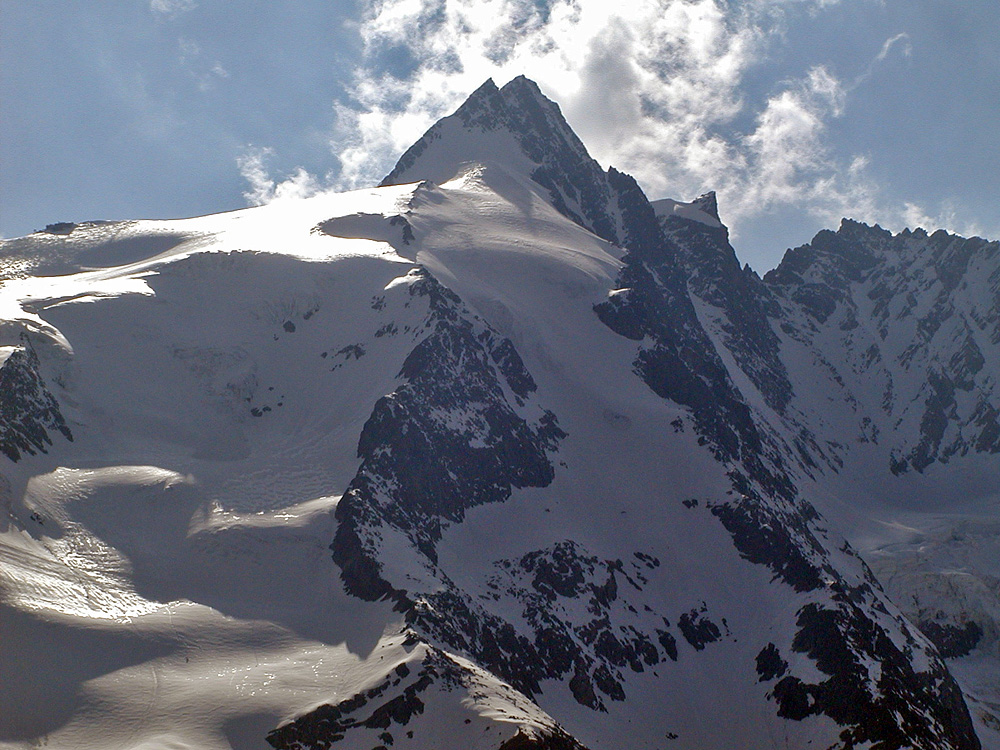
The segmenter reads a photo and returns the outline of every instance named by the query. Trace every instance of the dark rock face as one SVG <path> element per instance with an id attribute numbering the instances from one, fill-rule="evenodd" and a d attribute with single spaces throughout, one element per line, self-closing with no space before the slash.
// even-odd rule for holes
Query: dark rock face
<path id="1" fill-rule="evenodd" d="M 572 673 L 574 695 L 597 710 L 603 706 L 600 694 L 618 701 L 624 698 L 619 668 L 642 669 L 661 660 L 654 634 L 615 627 L 610 612 L 618 597 L 618 579 L 641 587 L 642 571 L 659 562 L 647 554 L 627 564 L 586 556 L 572 541 L 527 555 L 517 561 L 501 561 L 489 588 L 521 604 L 518 621 L 527 623 L 534 637 L 521 635 L 511 622 L 456 586 L 437 565 L 436 545 L 446 524 L 459 523 L 469 508 L 485 503 L 504 502 L 515 487 L 546 486 L 555 474 L 547 456 L 564 436 L 551 413 L 535 408 L 540 416 L 531 424 L 516 411 L 527 404 L 537 387 L 510 341 L 500 338 L 469 314 L 458 297 L 427 274 L 411 286 L 411 294 L 428 300 L 427 334 L 406 358 L 400 374 L 407 382 L 378 402 L 358 441 L 362 466 L 341 501 L 336 513 L 339 524 L 332 548 L 349 592 L 366 599 L 393 598 L 411 626 L 454 649 L 473 655 L 479 663 L 530 697 L 540 693 L 539 681 Z M 379 541 L 384 533 L 403 533 L 437 582 L 432 593 L 410 592 L 384 568 Z M 552 614 L 548 606 L 560 598 L 589 600 L 590 620 L 571 624 Z"/>
<path id="2" fill-rule="evenodd" d="M 57 222 L 46 225 L 43 231 L 50 234 L 63 235 L 68 235 L 78 226 L 74 223 L 68 222 Z"/>
<path id="3" fill-rule="evenodd" d="M 788 664 L 785 660 L 781 658 L 780 653 L 777 648 L 773 643 L 769 643 L 756 657 L 757 672 L 759 676 L 760 681 L 771 681 L 783 676 L 787 672 Z"/>
<path id="4" fill-rule="evenodd" d="M 473 656 L 478 663 L 532 699 L 540 694 L 543 679 L 568 679 L 569 690 L 579 703 L 597 711 L 606 710 L 605 700 L 626 700 L 624 670 L 640 673 L 668 659 L 678 661 L 677 643 L 668 619 L 644 603 L 648 580 L 644 573 L 655 567 L 652 556 L 638 553 L 630 560 L 600 560 L 572 541 L 529 553 L 516 560 L 498 560 L 494 565 L 496 572 L 487 579 L 487 597 L 469 596 L 439 571 L 442 587 L 433 593 L 401 598 L 409 624 L 434 641 Z M 567 606 L 583 614 L 570 615 Z"/>
<path id="5" fill-rule="evenodd" d="M 568 686 L 578 702 L 596 710 L 604 710 L 604 699 L 625 700 L 623 669 L 638 673 L 667 659 L 677 660 L 676 641 L 668 630 L 658 629 L 657 625 L 670 629 L 668 620 L 646 604 L 643 593 L 649 580 L 645 574 L 659 566 L 658 559 L 638 551 L 631 560 L 602 560 L 589 554 L 576 542 L 564 541 L 545 549 L 534 551 L 516 560 L 501 560 L 494 563 L 498 572 L 487 581 L 495 601 L 505 600 L 520 606 L 520 619 L 534 634 L 534 639 L 511 640 L 512 652 L 487 650 L 488 666 L 530 696 L 539 693 L 538 681 L 572 675 Z M 444 634 L 447 639 L 460 641 L 463 648 L 477 654 L 484 651 L 475 638 L 462 642 L 462 633 Z M 586 614 L 572 616 L 563 608 L 572 601 L 581 603 Z M 514 636 L 510 625 L 489 614 L 486 618 Z M 489 641 L 488 629 L 476 630 L 476 638 Z"/>
<path id="6" fill-rule="evenodd" d="M 718 312 L 714 319 L 701 321 L 708 327 L 717 327 L 716 334 L 739 366 L 760 392 L 769 406 L 780 414 L 784 411 L 792 395 L 792 387 L 784 364 L 781 360 L 780 342 L 773 330 L 768 315 L 768 308 L 774 306 L 767 288 L 749 267 L 741 268 L 728 238 L 728 230 L 723 226 L 715 227 L 673 214 L 658 217 L 667 236 L 678 249 L 678 258 L 686 270 L 690 294 Z M 709 215 L 718 220 L 718 210 L 714 195 L 710 193 Z"/>
<path id="7" fill-rule="evenodd" d="M 856 243 L 861 225 L 845 222 L 841 232 L 825 230 L 818 233 L 810 245 L 805 245 L 788 252 L 780 265 L 765 276 L 764 282 L 773 288 L 789 289 L 791 298 L 799 303 L 817 323 L 825 323 L 845 296 L 851 283 L 860 281 L 877 265 L 877 257 L 870 245 Z M 884 244 L 890 239 L 889 233 L 877 227 L 877 233 L 872 236 L 873 244 Z"/>
<path id="8" fill-rule="evenodd" d="M 59 432 L 68 440 L 73 441 L 72 434 L 60 410 L 58 402 L 49 390 L 41 376 L 38 356 L 26 338 L 22 335 L 22 345 L 13 351 L 0 367 L 0 451 L 12 461 L 18 461 L 24 454 L 34 455 L 38 452 L 45 453 L 52 442 L 49 431 Z"/>
<path id="9" fill-rule="evenodd" d="M 889 467 L 894 474 L 924 470 L 932 464 L 975 453 L 1000 453 L 1000 395 L 985 369 L 984 349 L 1000 343 L 1000 244 L 976 238 L 966 239 L 939 231 L 930 236 L 921 230 L 896 234 L 845 219 L 838 232 L 822 231 L 808 244 L 788 252 L 780 265 L 764 277 L 764 284 L 780 308 L 771 315 L 787 334 L 812 349 L 824 363 L 833 384 L 860 417 L 859 432 L 869 441 L 883 444 L 889 451 Z M 833 331 L 839 336 L 839 348 L 818 341 Z M 898 425 L 913 425 L 912 432 Z"/>
<path id="10" fill-rule="evenodd" d="M 777 578 L 800 594 L 821 588 L 825 568 L 824 551 L 806 519 L 816 514 L 811 507 L 790 502 L 784 507 L 768 502 L 754 487 L 753 483 L 743 473 L 733 472 L 731 476 L 738 499 L 711 505 L 711 510 L 731 535 L 735 546 L 743 557 L 752 563 L 768 567 Z"/>
<path id="11" fill-rule="evenodd" d="M 574 739 L 560 730 L 555 730 L 535 735 L 521 730 L 513 737 L 500 745 L 499 750 L 587 750 Z"/>
<path id="12" fill-rule="evenodd" d="M 798 621 L 801 628 L 792 645 L 794 651 L 807 654 L 829 679 L 816 684 L 808 684 L 793 676 L 785 676 L 774 685 L 773 695 L 779 706 L 779 715 L 797 720 L 822 712 L 846 728 L 839 734 L 844 748 L 850 748 L 865 743 L 888 748 L 910 747 L 931 749 L 946 746 L 969 748 L 980 748 L 960 690 L 940 661 L 927 672 L 915 672 L 909 651 L 900 650 L 884 630 L 859 611 L 849 591 L 839 596 L 836 609 L 810 604 L 799 610 Z M 871 680 L 868 653 L 878 667 L 874 693 L 867 688 Z M 943 737 L 938 727 L 948 727 L 947 737 Z"/>
<path id="13" fill-rule="evenodd" d="M 697 650 L 703 650 L 707 644 L 720 640 L 722 634 L 718 626 L 705 615 L 706 609 L 704 603 L 700 610 L 694 609 L 681 615 L 678 622 L 678 626 L 687 641 Z"/>
<path id="14" fill-rule="evenodd" d="M 940 623 L 932 621 L 922 621 L 917 624 L 922 633 L 935 645 L 943 658 L 955 658 L 968 655 L 977 646 L 983 635 L 983 631 L 977 622 L 970 621 L 961 626 L 949 623 Z"/>
<path id="15" fill-rule="evenodd" d="M 424 325 L 428 333 L 404 361 L 400 374 L 407 382 L 378 401 L 360 436 L 358 452 L 363 464 L 337 507 L 338 530 L 332 548 L 349 592 L 371 601 L 389 595 L 391 587 L 381 576 L 378 539 L 385 528 L 404 534 L 431 566 L 437 562 L 435 547 L 444 526 L 461 521 L 469 507 L 506 500 L 514 487 L 547 486 L 555 474 L 547 455 L 564 435 L 551 412 L 542 412 L 536 424 L 529 424 L 511 404 L 521 405 L 536 385 L 511 344 L 470 315 L 457 296 L 426 273 L 410 287 L 411 295 L 427 298 L 430 313 Z"/>
<path id="16" fill-rule="evenodd" d="M 441 659 L 424 664 L 415 674 L 404 664 L 400 665 L 376 686 L 334 705 L 324 705 L 270 732 L 266 738 L 269 744 L 277 750 L 323 750 L 345 738 L 352 730 L 365 729 L 397 730 L 408 725 L 413 716 L 424 712 L 425 704 L 420 695 L 436 682 L 449 677 L 448 664 Z M 389 745 L 392 740 L 390 732 Z"/>

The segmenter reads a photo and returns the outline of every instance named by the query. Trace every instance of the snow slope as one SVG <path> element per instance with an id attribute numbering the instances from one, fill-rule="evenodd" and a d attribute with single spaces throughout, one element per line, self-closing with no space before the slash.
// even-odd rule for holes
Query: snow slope
<path id="1" fill-rule="evenodd" d="M 666 228 L 682 249 L 701 318 L 761 417 L 790 448 L 790 460 L 799 464 L 797 486 L 807 488 L 821 512 L 850 539 L 892 597 L 945 654 L 966 690 L 981 737 L 992 746 L 1000 746 L 1000 696 L 996 682 L 1000 555 L 993 542 L 998 515 L 1000 476 L 996 384 L 1000 366 L 997 301 L 1000 297 L 997 243 L 919 230 L 897 234 L 845 220 L 838 232 L 822 232 L 809 244 L 789 252 L 781 265 L 762 280 L 737 264 L 725 232 L 705 228 L 698 222 L 661 214 Z"/>
<path id="2" fill-rule="evenodd" d="M 3 392 L 0 566 L 0 744 L 11 747 L 136 748 L 573 748 L 980 747 L 962 695 L 935 648 L 881 588 L 855 551 L 812 507 L 829 497 L 790 456 L 795 438 L 780 410 L 797 408 L 799 370 L 783 362 L 785 338 L 748 338 L 698 292 L 683 246 L 628 175 L 600 169 L 534 84 L 518 78 L 502 90 L 488 83 L 409 151 L 382 187 L 179 221 L 64 226 L 2 244 L 5 277 L 0 295 Z M 709 196 L 668 210 L 678 220 L 725 233 Z M 784 376 L 792 390 L 764 393 L 769 372 Z M 743 309 L 766 317 L 772 310 L 746 292 Z M 761 280 L 729 275 L 731 284 L 756 289 Z M 806 449 L 827 438 L 815 428 Z"/>
<path id="3" fill-rule="evenodd" d="M 4 469 L 3 580 L 4 619 L 2 740 L 16 744 L 37 740 L 64 747 L 265 747 L 266 732 L 310 706 L 365 691 L 403 663 L 417 673 L 429 656 L 423 646 L 406 645 L 403 619 L 386 604 L 368 604 L 342 593 L 328 547 L 333 535 L 332 509 L 357 466 L 356 437 L 375 400 L 393 385 L 399 364 L 422 319 L 406 292 L 412 264 L 384 240 L 403 237 L 391 221 L 413 188 L 370 191 L 184 221 L 81 228 L 64 237 L 38 236 L 15 242 L 28 258 L 31 246 L 62 242 L 60 276 L 13 278 L 3 284 L 6 345 L 34 354 L 72 429 L 72 443 L 59 433 Z M 427 747 L 448 740 L 449 712 L 475 720 L 463 731 L 491 732 L 501 740 L 545 720 L 534 706 L 510 707 L 502 718 L 488 700 L 468 708 L 435 685 L 424 690 L 432 722 L 416 720 L 411 729 Z M 358 239 L 335 238 L 316 227 L 336 216 Z M 96 258 L 108 258 L 110 243 L 122 265 L 93 270 Z M 366 748 L 379 733 L 362 727 L 355 742 Z M 174 238 L 172 247 L 160 253 L 162 235 Z M 116 247 L 132 248 L 126 259 Z"/>

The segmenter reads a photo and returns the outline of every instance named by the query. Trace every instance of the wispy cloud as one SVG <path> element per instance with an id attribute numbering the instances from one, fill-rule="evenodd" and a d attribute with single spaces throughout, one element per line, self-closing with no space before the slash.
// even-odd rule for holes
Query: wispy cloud
<path id="1" fill-rule="evenodd" d="M 150 10 L 164 17 L 175 17 L 181 14 L 192 10 L 198 6 L 195 0 L 150 0 Z"/>
<path id="2" fill-rule="evenodd" d="M 218 82 L 229 78 L 229 73 L 219 61 L 212 61 L 205 57 L 199 44 L 195 41 L 182 36 L 178 41 L 179 53 L 178 59 L 181 66 L 194 80 L 199 90 L 205 92 L 212 90 Z"/>
<path id="3" fill-rule="evenodd" d="M 829 222 L 845 215 L 866 218 L 873 208 L 877 190 L 866 176 L 867 158 L 857 155 L 844 165 L 831 155 L 825 140 L 828 122 L 842 114 L 847 93 L 840 81 L 822 66 L 810 69 L 802 79 L 788 83 L 784 89 L 769 98 L 757 116 L 754 130 L 742 137 L 735 147 L 738 153 L 739 168 L 724 174 L 721 189 L 728 209 L 737 220 L 773 210 L 777 207 L 793 205 Z"/>
<path id="4" fill-rule="evenodd" d="M 770 97 L 754 113 L 741 91 L 750 70 L 766 56 L 768 45 L 783 32 L 785 15 L 792 7 L 819 10 L 832 3 L 816 0 L 761 0 L 734 5 L 717 0 L 641 0 L 613 5 L 602 0 L 448 0 L 386 0 L 372 6 L 361 27 L 367 62 L 358 68 L 352 101 L 340 104 L 333 144 L 341 159 L 341 185 L 353 186 L 375 182 L 391 162 L 426 126 L 452 109 L 485 78 L 493 75 L 499 83 L 524 72 L 559 102 L 574 128 L 599 160 L 633 173 L 651 195 L 691 196 L 709 188 L 719 191 L 729 221 L 735 225 L 779 204 L 807 204 L 812 210 L 832 215 L 856 204 L 873 190 L 863 182 L 864 159 L 839 163 L 825 146 L 826 122 L 841 115 L 848 99 L 844 85 L 824 67 L 814 67 Z M 390 75 L 382 63 L 388 53 L 403 50 L 412 64 Z M 740 132 L 735 122 L 755 122 L 752 132 Z"/>
<path id="5" fill-rule="evenodd" d="M 237 161 L 241 176 L 247 181 L 249 188 L 242 194 L 250 205 L 261 205 L 268 202 L 273 196 L 275 184 L 268 171 L 265 164 L 265 159 L 273 153 L 272 149 L 264 147 L 248 147 Z"/>
<path id="6" fill-rule="evenodd" d="M 904 58 L 909 58 L 912 54 L 912 47 L 909 35 L 903 32 L 887 39 L 884 43 L 878 54 L 871 60 L 866 69 L 861 75 L 856 78 L 851 88 L 855 88 L 866 82 L 876 71 L 880 64 L 884 62 L 889 56 L 893 49 L 898 49 Z"/>
<path id="7" fill-rule="evenodd" d="M 960 215 L 958 207 L 953 200 L 946 200 L 941 202 L 937 208 L 929 212 L 925 207 L 909 202 L 905 202 L 902 214 L 903 225 L 910 228 L 923 228 L 927 230 L 943 228 L 967 237 L 988 235 L 992 237 L 996 237 L 996 232 L 985 232 L 983 227 L 977 222 L 968 220 Z"/>
<path id="8" fill-rule="evenodd" d="M 690 197 L 712 188 L 719 193 L 725 217 L 737 236 L 742 225 L 770 212 L 791 207 L 831 224 L 846 216 L 902 227 L 917 207 L 887 205 L 865 154 L 835 153 L 830 145 L 829 128 L 849 107 L 851 92 L 895 51 L 908 56 L 911 42 L 905 33 L 888 38 L 860 77 L 846 84 L 824 65 L 813 66 L 780 84 L 765 98 L 748 102 L 745 92 L 748 76 L 782 38 L 790 12 L 820 13 L 837 0 L 632 0 L 624 4 L 597 0 L 383 0 L 370 3 L 358 28 L 365 50 L 347 97 L 336 103 L 331 146 L 341 165 L 336 187 L 350 188 L 377 183 L 397 158 L 432 122 L 451 111 L 489 76 L 501 84 L 522 72 L 537 81 L 544 92 L 559 103 L 570 122 L 598 160 L 632 173 L 652 197 Z M 307 175 L 294 173 L 286 190 L 265 180 L 265 189 L 251 188 L 254 199 L 301 190 Z"/>
<path id="9" fill-rule="evenodd" d="M 901 45 L 903 55 L 909 57 L 912 53 L 912 47 L 909 41 L 909 35 L 904 32 L 896 35 L 886 40 L 881 50 L 875 59 L 880 62 L 886 59 L 892 48 L 898 44 Z"/>
<path id="10" fill-rule="evenodd" d="M 263 205 L 277 200 L 308 197 L 321 191 L 321 186 L 318 179 L 299 166 L 291 174 L 281 179 L 274 178 L 267 166 L 267 159 L 273 155 L 272 148 L 249 146 L 238 159 L 238 164 L 241 175 L 248 183 L 249 188 L 243 195 L 250 205 Z"/>

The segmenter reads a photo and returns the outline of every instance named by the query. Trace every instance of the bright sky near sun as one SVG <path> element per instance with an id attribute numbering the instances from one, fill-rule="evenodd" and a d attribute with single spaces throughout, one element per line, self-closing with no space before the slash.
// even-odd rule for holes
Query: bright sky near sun
<path id="1" fill-rule="evenodd" d="M 689 199 L 714 188 L 740 258 L 762 272 L 775 265 L 784 251 L 847 216 L 898 230 L 910 225 L 1000 238 L 1000 129 L 996 124 L 1000 94 L 1000 17 L 995 0 L 628 0 L 295 0 L 93 0 L 4 0 L 0 22 L 0 237 L 24 235 L 52 222 L 131 218 L 169 218 L 222 211 L 290 195 L 375 184 L 434 120 L 448 113 L 489 76 L 501 85 L 521 72 L 539 83 L 600 162 L 633 174 L 651 198 Z"/>

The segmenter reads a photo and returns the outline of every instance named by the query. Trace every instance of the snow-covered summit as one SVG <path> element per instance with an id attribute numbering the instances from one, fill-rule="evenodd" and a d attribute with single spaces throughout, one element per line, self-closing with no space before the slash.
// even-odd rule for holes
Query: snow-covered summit
<path id="1" fill-rule="evenodd" d="M 943 232 L 907 231 L 894 235 L 883 229 L 845 220 L 837 232 L 822 232 L 809 244 L 788 252 L 782 263 L 763 280 L 782 302 L 787 316 L 795 319 L 799 338 L 825 350 L 828 363 L 839 375 L 846 400 L 856 405 L 857 420 L 867 420 L 869 437 L 882 445 L 894 473 L 925 470 L 933 463 L 972 453 L 1000 454 L 1000 393 L 995 385 L 1000 359 L 1000 274 L 996 273 L 1000 244 L 976 238 L 967 239 Z M 840 340 L 833 350 L 827 337 L 833 335 Z"/>
<path id="2" fill-rule="evenodd" d="M 858 340 L 843 338 L 871 318 L 873 255 L 897 240 L 851 225 L 805 249 L 774 284 L 740 268 L 712 194 L 658 211 L 628 174 L 600 168 L 538 86 L 521 77 L 499 89 L 489 81 L 410 149 L 381 187 L 184 220 L 66 227 L 0 244 L 10 261 L 0 291 L 0 437 L 0 625 L 0 744 L 94 748 L 389 748 L 479 747 L 485 750 L 655 748 L 902 747 L 977 750 L 991 714 L 985 701 L 970 710 L 943 657 L 978 648 L 975 628 L 926 614 L 953 582 L 937 577 L 917 612 L 887 594 L 845 536 L 865 541 L 844 507 L 899 480 L 916 489 L 942 461 L 895 475 L 855 439 L 856 401 L 821 400 L 839 388 L 855 389 Z M 898 296 L 920 308 L 943 278 L 900 271 L 885 325 L 894 326 Z M 927 565 L 879 567 L 908 598 Z M 802 291 L 810 283 L 831 289 L 835 308 L 820 320 Z M 960 587 L 982 621 L 991 611 L 978 584 Z M 995 257 L 980 247 L 968 269 L 988 280 Z M 992 348 L 976 333 L 985 373 L 995 373 Z M 932 536 L 953 561 L 981 562 Z M 953 290 L 980 299 L 964 274 Z M 841 328 L 853 303 L 858 326 Z M 976 458 L 958 451 L 948 468 Z"/>
<path id="3" fill-rule="evenodd" d="M 683 202 L 668 198 L 655 201 L 651 204 L 659 217 L 675 216 L 704 224 L 714 228 L 719 228 L 723 226 L 719 217 L 716 195 L 714 191 L 710 191 L 690 202 Z"/>
<path id="4" fill-rule="evenodd" d="M 613 188 L 609 184 L 608 175 L 592 157 L 562 116 L 558 106 L 542 94 L 534 82 L 520 75 L 500 89 L 489 79 L 453 114 L 439 121 L 403 155 L 382 184 L 397 184 L 427 179 L 439 183 L 449 180 L 470 162 L 489 166 L 494 165 L 528 176 L 548 191 L 550 201 L 560 212 L 607 240 L 617 243 L 621 236 L 621 224 L 614 206 Z"/>

